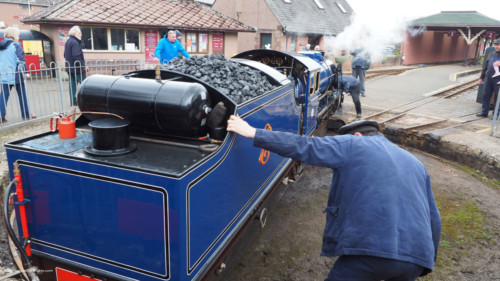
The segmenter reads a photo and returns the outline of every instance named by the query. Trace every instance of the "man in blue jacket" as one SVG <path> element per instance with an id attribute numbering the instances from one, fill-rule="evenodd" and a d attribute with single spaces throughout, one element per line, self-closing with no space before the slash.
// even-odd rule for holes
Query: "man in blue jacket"
<path id="1" fill-rule="evenodd" d="M 344 94 L 348 93 L 350 94 L 354 104 L 355 105 L 356 115 L 357 118 L 361 118 L 362 116 L 361 104 L 360 99 L 360 84 L 357 79 L 351 76 L 342 75 L 342 76 L 338 78 L 338 81 L 339 89 L 343 91 Z"/>
<path id="2" fill-rule="evenodd" d="M 366 72 L 369 68 L 371 64 L 370 56 L 369 55 L 365 50 L 361 49 L 357 49 L 351 52 L 352 57 L 353 55 L 351 66 L 352 64 L 352 76 L 360 81 L 360 90 L 361 96 L 365 97 L 366 96 L 365 89 L 365 78 Z"/>
<path id="3" fill-rule="evenodd" d="M 175 31 L 170 30 L 164 38 L 160 40 L 155 50 L 155 62 L 159 62 L 163 64 L 168 62 L 174 58 L 179 57 L 180 52 L 185 58 L 190 58 L 190 56 L 179 41 L 176 38 L 177 36 Z"/>
<path id="4" fill-rule="evenodd" d="M 432 271 L 437 255 L 441 229 L 441 219 L 431 188 L 430 178 L 424 165 L 408 152 L 393 144 L 378 132 L 380 126 L 376 121 L 360 120 L 339 128 L 340 136 L 312 137 L 254 128 L 238 116 L 232 115 L 228 121 L 227 130 L 253 139 L 253 145 L 307 164 L 328 167 L 333 169 L 333 177 L 326 210 L 326 224 L 323 237 L 322 256 L 339 256 L 325 281 L 356 280 L 413 280 Z"/>

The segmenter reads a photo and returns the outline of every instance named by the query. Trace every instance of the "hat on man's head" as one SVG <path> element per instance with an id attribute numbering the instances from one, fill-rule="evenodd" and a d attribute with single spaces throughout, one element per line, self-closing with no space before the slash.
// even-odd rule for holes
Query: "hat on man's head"
<path id="1" fill-rule="evenodd" d="M 493 41 L 494 46 L 495 45 L 499 45 L 500 43 L 500 38 L 499 38 Z"/>
<path id="2" fill-rule="evenodd" d="M 182 34 L 179 30 L 175 30 L 176 36 L 177 37 L 183 36 L 182 35 Z"/>
<path id="3" fill-rule="evenodd" d="M 349 134 L 353 134 L 357 132 L 364 133 L 374 131 L 378 131 L 380 130 L 380 126 L 377 121 L 371 120 L 359 120 L 343 126 L 339 129 L 339 134 L 342 135 Z"/>

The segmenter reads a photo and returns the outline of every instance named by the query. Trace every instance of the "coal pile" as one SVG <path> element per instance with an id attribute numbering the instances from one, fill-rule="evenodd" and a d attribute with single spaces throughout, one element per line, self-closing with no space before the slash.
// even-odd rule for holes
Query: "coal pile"
<path id="1" fill-rule="evenodd" d="M 267 77 L 258 70 L 249 67 L 234 61 L 228 60 L 222 55 L 207 55 L 203 56 L 194 56 L 190 58 L 180 59 L 176 58 L 170 61 L 168 64 L 163 66 L 163 69 L 179 72 L 192 76 L 207 83 L 221 92 L 238 104 L 240 104 L 272 90 L 277 87 L 270 83 Z"/>

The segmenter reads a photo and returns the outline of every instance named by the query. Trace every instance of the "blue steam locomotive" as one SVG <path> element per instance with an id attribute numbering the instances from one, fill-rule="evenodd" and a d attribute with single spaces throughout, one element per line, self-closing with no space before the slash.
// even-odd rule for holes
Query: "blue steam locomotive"
<path id="1" fill-rule="evenodd" d="M 83 82 L 78 93 L 78 102 L 81 113 L 74 123 L 69 119 L 59 124 L 59 132 L 49 132 L 5 144 L 12 181 L 5 193 L 4 220 L 22 258 L 19 267 L 39 269 L 27 274 L 29 279 L 68 281 L 73 280 L 213 280 L 225 275 L 225 266 L 234 258 L 232 250 L 251 228 L 264 226 L 270 201 L 283 181 L 296 178 L 301 172 L 301 164 L 253 146 L 250 140 L 225 131 L 226 123 L 231 114 L 237 114 L 256 127 L 310 135 L 341 106 L 342 94 L 335 88 L 340 70 L 318 52 L 290 53 L 271 50 L 250 50 L 228 60 L 220 56 L 195 57 L 172 62 L 160 68 L 134 71 L 121 76 L 92 75 Z M 15 219 L 9 219 L 8 200 L 15 205 Z M 70 138 L 62 129 L 75 133 Z"/>

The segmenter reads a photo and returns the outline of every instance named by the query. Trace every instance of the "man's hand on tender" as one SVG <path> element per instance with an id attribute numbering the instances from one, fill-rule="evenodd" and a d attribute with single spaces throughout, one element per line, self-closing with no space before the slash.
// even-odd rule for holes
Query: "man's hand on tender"
<path id="1" fill-rule="evenodd" d="M 254 138 L 256 131 L 256 129 L 248 124 L 247 122 L 242 119 L 237 115 L 231 115 L 227 122 L 228 123 L 227 130 L 227 131 L 234 132 L 244 137 L 250 138 Z"/>

